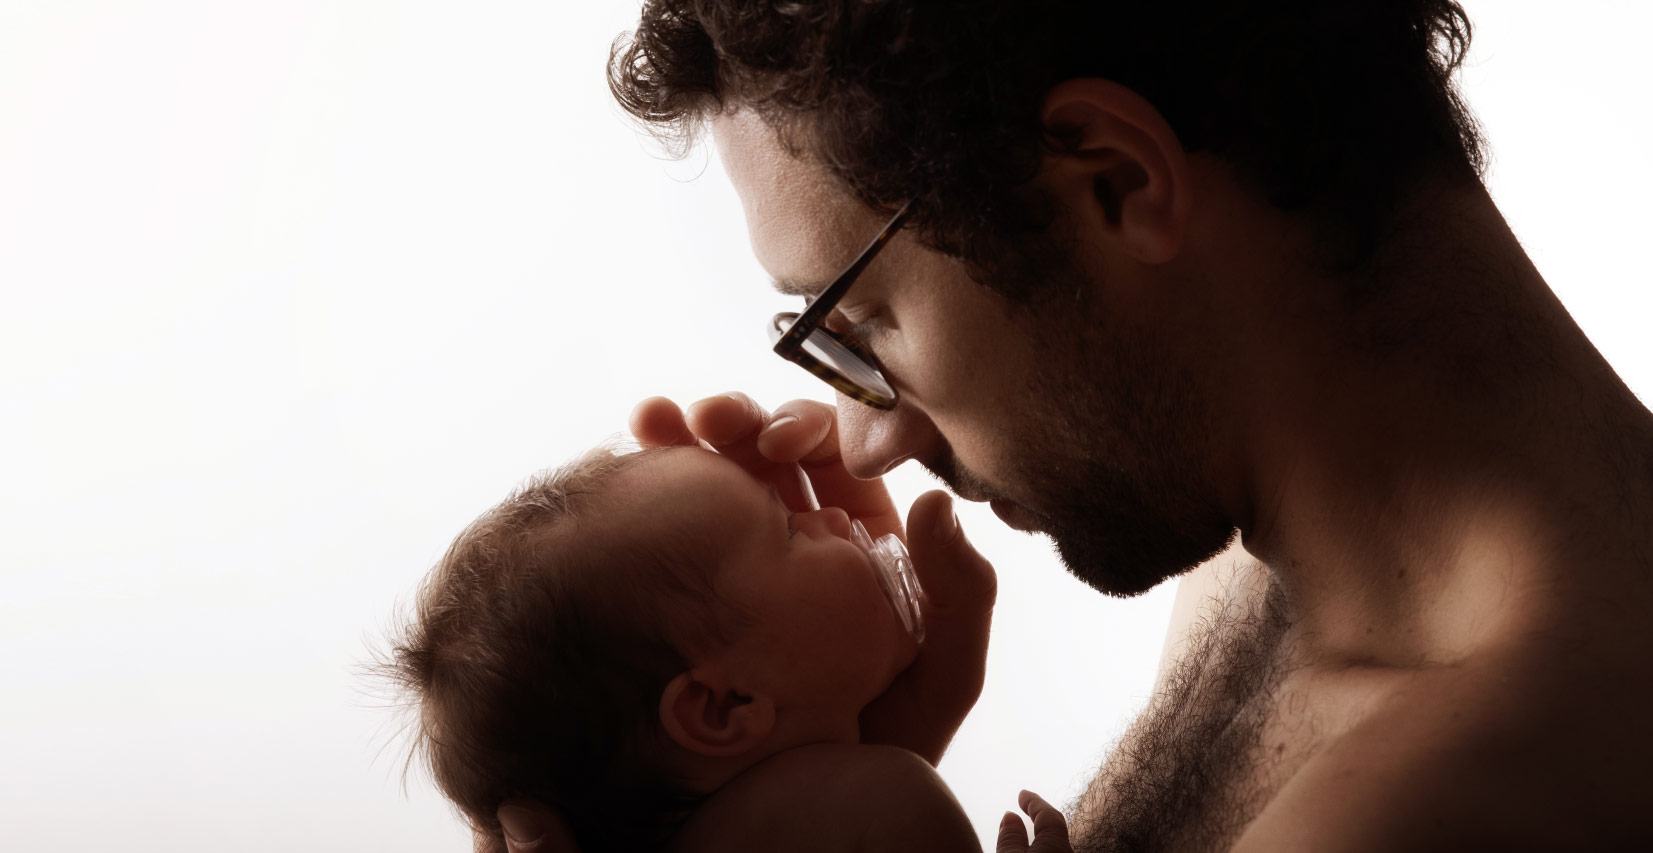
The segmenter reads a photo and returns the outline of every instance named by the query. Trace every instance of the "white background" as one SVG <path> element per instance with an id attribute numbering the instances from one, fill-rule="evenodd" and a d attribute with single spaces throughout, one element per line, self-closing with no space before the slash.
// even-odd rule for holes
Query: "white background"
<path id="1" fill-rule="evenodd" d="M 452 535 L 523 477 L 620 430 L 632 402 L 659 392 L 683 401 L 738 387 L 771 404 L 826 388 L 765 351 L 761 320 L 785 306 L 749 255 L 737 200 L 705 149 L 683 163 L 657 160 L 611 106 L 602 75 L 609 40 L 635 18 L 633 2 L 243 0 L 239 2 L 0 0 L 0 745 L 0 847 L 12 850 L 466 850 L 467 835 L 419 774 L 403 794 L 395 733 L 351 669 Z M 1564 302 L 1644 401 L 1653 393 L 1653 348 L 1647 341 L 1650 128 L 1645 39 L 1653 14 L 1644 2 L 1469 2 L 1479 30 L 1465 85 L 1494 145 L 1493 193 Z M 1024 785 L 1063 802 L 1075 793 L 1149 691 L 1172 589 L 1127 602 L 1106 600 L 1067 578 L 1041 541 L 1005 531 L 983 507 L 967 506 L 963 523 L 999 568 L 1002 589 L 987 691 L 941 770 L 986 837 Z M 906 469 L 891 478 L 903 502 L 932 485 Z"/>

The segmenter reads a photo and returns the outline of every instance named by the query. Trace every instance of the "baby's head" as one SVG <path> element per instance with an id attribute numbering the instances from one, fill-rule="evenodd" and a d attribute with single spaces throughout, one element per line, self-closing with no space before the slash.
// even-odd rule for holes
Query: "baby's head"
<path id="1" fill-rule="evenodd" d="M 781 750 L 809 743 L 858 741 L 857 715 L 912 661 L 916 647 L 842 509 L 791 513 L 774 493 L 727 459 L 699 448 L 676 447 L 621 454 L 600 450 L 533 480 L 464 530 L 424 583 L 413 619 L 395 645 L 390 670 L 417 698 L 420 718 L 416 748 L 424 752 L 441 787 L 479 828 L 498 834 L 494 810 L 508 797 L 521 796 L 555 805 L 584 844 L 628 848 L 663 839 L 702 798 L 738 772 Z"/>

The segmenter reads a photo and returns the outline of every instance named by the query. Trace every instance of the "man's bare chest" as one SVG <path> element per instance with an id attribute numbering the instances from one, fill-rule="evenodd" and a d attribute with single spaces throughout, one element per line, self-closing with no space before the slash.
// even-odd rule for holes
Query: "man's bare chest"
<path id="1" fill-rule="evenodd" d="M 1360 719 L 1366 704 L 1360 697 L 1292 665 L 1284 620 L 1267 600 L 1258 600 L 1215 619 L 1164 682 L 1152 702 L 1115 749 L 1070 821 L 1077 851 L 1184 849 L 1219 849 L 1231 843 L 1303 764 Z"/>

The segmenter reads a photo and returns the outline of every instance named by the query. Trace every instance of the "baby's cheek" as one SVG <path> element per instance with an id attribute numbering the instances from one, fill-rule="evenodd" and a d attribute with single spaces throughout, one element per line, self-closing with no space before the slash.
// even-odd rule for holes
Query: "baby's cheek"
<path id="1" fill-rule="evenodd" d="M 834 615 L 830 624 L 822 626 L 829 632 L 829 646 L 836 650 L 833 666 L 851 678 L 864 681 L 882 674 L 896 652 L 890 628 L 895 615 L 880 593 L 880 599 L 871 599 L 862 594 L 850 595 L 839 601 L 830 610 Z"/>
<path id="2" fill-rule="evenodd" d="M 874 586 L 859 606 L 857 638 L 861 663 L 880 682 L 880 690 L 911 664 L 917 656 L 918 646 L 881 587 Z"/>

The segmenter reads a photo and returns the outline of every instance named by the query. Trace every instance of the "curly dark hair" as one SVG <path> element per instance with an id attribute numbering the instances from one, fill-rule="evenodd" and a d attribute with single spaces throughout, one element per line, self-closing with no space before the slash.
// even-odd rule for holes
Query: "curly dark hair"
<path id="1" fill-rule="evenodd" d="M 1459 4 L 1448 0 L 693 0 L 645 0 L 638 29 L 615 40 L 608 69 L 611 89 L 623 107 L 683 152 L 703 119 L 732 104 L 756 109 L 789 147 L 822 161 L 863 203 L 886 212 L 911 199 L 915 227 L 930 246 L 970 262 L 977 277 L 989 282 L 1027 235 L 1047 230 L 1055 217 L 1050 203 L 1028 188 L 1043 156 L 1066 145 L 1041 123 L 1042 98 L 1057 82 L 1078 77 L 1108 78 L 1140 93 L 1160 110 L 1188 151 L 1215 154 L 1274 206 L 1319 222 L 1336 245 L 1334 266 L 1358 266 L 1380 242 L 1400 191 L 1427 168 L 1477 180 L 1485 166 L 1481 136 L 1452 79 L 1469 48 L 1470 22 Z"/>

